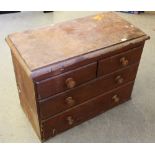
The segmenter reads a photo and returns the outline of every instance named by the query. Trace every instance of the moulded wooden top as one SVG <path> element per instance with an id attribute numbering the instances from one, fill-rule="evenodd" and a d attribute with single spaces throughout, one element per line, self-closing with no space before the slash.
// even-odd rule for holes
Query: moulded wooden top
<path id="1" fill-rule="evenodd" d="M 146 34 L 114 13 L 108 12 L 110 13 L 101 13 L 96 15 L 80 18 L 74 20 L 56 24 L 50 26 L 37 29 L 29 30 L 24 32 L 20 32 L 9 35 L 6 40 L 12 49 L 11 45 L 15 47 L 20 55 L 27 65 L 31 72 L 32 71 L 42 67 L 70 58 L 81 55 L 86 54 L 95 50 L 103 48 L 108 48 L 109 46 L 113 46 L 117 44 L 126 42 L 130 40 L 144 36 L 146 36 Z"/>

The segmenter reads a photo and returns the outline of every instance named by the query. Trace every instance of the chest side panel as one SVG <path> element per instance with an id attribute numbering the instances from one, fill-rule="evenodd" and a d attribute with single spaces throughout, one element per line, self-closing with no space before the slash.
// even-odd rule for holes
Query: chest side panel
<path id="1" fill-rule="evenodd" d="M 30 121 L 39 138 L 41 138 L 40 129 L 39 125 L 38 112 L 36 103 L 35 94 L 34 86 L 33 82 L 31 78 L 27 73 L 21 59 L 16 52 L 12 52 L 12 61 L 13 59 L 14 70 L 16 78 L 16 82 L 19 96 L 20 100 L 20 103 L 23 109 L 23 110 Z"/>

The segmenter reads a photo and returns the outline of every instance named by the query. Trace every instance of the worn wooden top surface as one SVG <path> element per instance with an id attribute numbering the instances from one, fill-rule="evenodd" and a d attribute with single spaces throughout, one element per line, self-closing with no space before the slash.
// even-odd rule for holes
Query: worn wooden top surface
<path id="1" fill-rule="evenodd" d="M 65 60 L 72 57 L 85 54 L 92 51 L 103 48 L 107 48 L 116 44 L 122 43 L 145 35 L 142 31 L 138 29 L 117 15 L 111 12 L 109 13 L 104 13 L 86 17 L 84 18 L 79 18 L 74 20 L 61 23 L 38 29 L 31 30 L 12 34 L 7 37 L 7 41 L 10 45 L 9 41 L 15 47 L 31 71 L 47 65 L 55 63 L 59 61 Z"/>

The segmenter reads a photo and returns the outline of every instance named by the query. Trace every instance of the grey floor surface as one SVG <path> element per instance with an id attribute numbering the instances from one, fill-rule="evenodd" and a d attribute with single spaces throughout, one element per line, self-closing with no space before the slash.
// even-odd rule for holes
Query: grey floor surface
<path id="1" fill-rule="evenodd" d="M 138 15 L 134 15 L 116 12 L 121 16 L 132 23 L 140 28 L 148 34 L 152 38 L 146 44 L 144 50 L 141 61 L 132 96 L 132 100 L 109 111 L 101 115 L 67 131 L 54 137 L 46 142 L 118 142 L 155 142 L 155 14 L 149 13 Z M 0 142 L 40 142 L 27 119 L 22 110 L 20 106 L 18 97 L 12 63 L 11 56 L 9 48 L 5 42 L 5 37 L 12 32 L 21 31 L 29 29 L 34 28 L 45 26 L 58 22 L 63 21 L 96 13 L 97 12 L 57 12 L 45 14 L 41 12 L 23 12 L 14 14 L 0 15 Z"/>

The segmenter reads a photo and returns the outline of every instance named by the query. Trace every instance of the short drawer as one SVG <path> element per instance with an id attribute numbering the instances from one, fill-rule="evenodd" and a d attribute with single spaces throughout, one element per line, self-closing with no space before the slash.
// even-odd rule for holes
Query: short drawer
<path id="1" fill-rule="evenodd" d="M 41 99 L 48 97 L 66 90 L 69 89 L 71 89 L 83 83 L 93 79 L 96 78 L 97 62 L 95 62 L 88 65 L 77 69 L 69 72 L 67 72 L 58 76 L 53 77 L 36 83 L 38 98 Z"/>
<path id="2" fill-rule="evenodd" d="M 114 73 L 105 77 L 102 77 L 94 80 L 86 84 L 84 84 L 76 88 L 69 91 L 63 92 L 65 93 L 58 94 L 48 99 L 39 101 L 40 110 L 40 115 L 41 119 L 46 119 L 56 114 L 82 103 L 92 98 L 111 90 L 124 84 L 130 81 L 134 81 L 134 79 L 135 79 L 138 66 L 138 64 L 134 65 L 132 65 L 132 66 L 122 70 Z"/>
<path id="3" fill-rule="evenodd" d="M 43 135 L 44 139 L 46 139 L 68 129 L 81 123 L 107 110 L 124 102 L 130 99 L 131 94 L 133 86 L 133 84 L 131 81 L 130 83 L 124 86 L 114 90 L 104 95 L 97 96 L 97 97 L 90 100 L 65 112 L 55 116 L 54 117 L 49 119 L 46 121 L 42 122 L 42 127 Z"/>
<path id="4" fill-rule="evenodd" d="M 119 69 L 121 69 L 128 66 L 138 62 L 140 61 L 141 53 L 142 55 L 143 46 L 139 46 L 141 47 L 134 48 L 126 52 L 124 52 L 121 54 L 116 55 L 99 61 L 98 72 L 98 76 L 100 76 L 108 74 L 115 71 Z"/>

